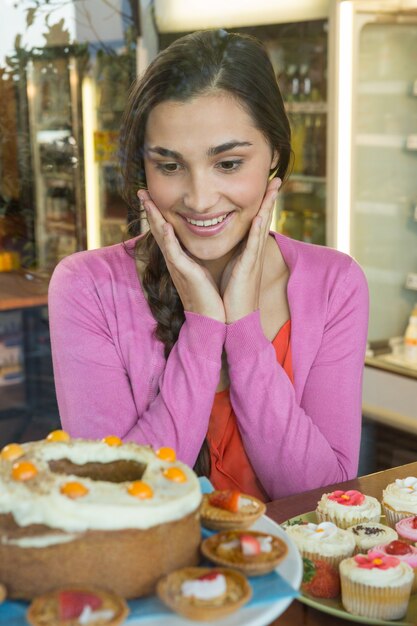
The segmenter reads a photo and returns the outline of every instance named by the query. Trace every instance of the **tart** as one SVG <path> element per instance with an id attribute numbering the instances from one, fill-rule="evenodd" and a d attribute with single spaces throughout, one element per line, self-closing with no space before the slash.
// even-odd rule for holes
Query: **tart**
<path id="1" fill-rule="evenodd" d="M 46 593 L 34 599 L 27 610 L 27 621 L 33 626 L 79 626 L 84 623 L 93 626 L 118 626 L 123 623 L 129 612 L 127 604 L 123 598 L 110 591 L 92 587 L 82 587 L 74 585 Z"/>
<path id="2" fill-rule="evenodd" d="M 201 551 L 206 558 L 217 564 L 239 570 L 247 575 L 252 576 L 262 575 L 271 572 L 287 556 L 288 550 L 287 544 L 277 536 L 255 531 L 233 530 L 221 532 L 206 539 L 202 542 Z"/>
<path id="3" fill-rule="evenodd" d="M 252 590 L 245 576 L 233 570 L 225 568 L 189 567 L 172 572 L 160 580 L 157 585 L 157 594 L 163 603 L 175 612 L 184 617 L 193 620 L 209 621 L 218 619 L 230 614 L 248 602 L 252 595 Z"/>
<path id="4" fill-rule="evenodd" d="M 261 516 L 266 512 L 266 505 L 258 499 L 250 495 L 230 490 L 218 490 L 204 495 L 200 511 L 201 522 L 204 527 L 215 530 L 245 529 L 249 527 Z"/>

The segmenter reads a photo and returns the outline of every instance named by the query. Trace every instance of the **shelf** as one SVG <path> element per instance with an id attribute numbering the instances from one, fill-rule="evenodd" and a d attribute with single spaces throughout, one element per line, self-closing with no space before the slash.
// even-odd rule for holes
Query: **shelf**
<path id="1" fill-rule="evenodd" d="M 320 183 L 322 184 L 326 183 L 327 178 L 325 177 L 319 176 L 315 176 L 299 174 L 291 174 L 289 180 L 300 181 L 316 183 Z"/>
<path id="2" fill-rule="evenodd" d="M 411 378 L 417 379 L 417 366 L 409 366 L 400 358 L 392 354 L 383 355 L 372 357 L 366 357 L 365 361 L 365 365 L 394 373 Z"/>
<path id="3" fill-rule="evenodd" d="M 0 273 L 0 291 L 1 295 L 0 302 L 0 311 L 3 311 L 16 309 L 47 305 L 47 294 L 49 277 L 37 275 L 23 270 L 17 270 L 13 271 Z"/>
<path id="4" fill-rule="evenodd" d="M 323 114 L 327 113 L 328 108 L 327 103 L 322 101 L 314 102 L 296 102 L 285 102 L 285 108 L 288 113 L 311 114 Z"/>

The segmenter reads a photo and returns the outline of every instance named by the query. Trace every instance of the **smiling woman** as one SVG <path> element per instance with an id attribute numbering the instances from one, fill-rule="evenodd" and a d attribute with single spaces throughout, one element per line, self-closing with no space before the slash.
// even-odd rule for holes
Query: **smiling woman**
<path id="1" fill-rule="evenodd" d="M 264 47 L 255 38 L 219 31 L 201 31 L 179 39 L 159 55 L 132 87 L 123 121 L 121 136 L 121 161 L 125 196 L 132 209 L 131 239 L 122 244 L 69 256 L 56 267 L 49 290 L 50 318 L 56 388 L 63 426 L 75 437 L 102 437 L 112 432 L 124 440 L 176 448 L 178 457 L 209 477 L 217 489 L 234 488 L 266 500 L 352 478 L 357 472 L 361 417 L 361 382 L 367 329 L 368 295 L 363 272 L 350 257 L 324 247 L 303 244 L 269 231 L 276 195 L 286 176 L 291 152 L 289 125 L 272 67 Z M 137 237 L 138 225 L 145 215 L 150 231 Z"/>

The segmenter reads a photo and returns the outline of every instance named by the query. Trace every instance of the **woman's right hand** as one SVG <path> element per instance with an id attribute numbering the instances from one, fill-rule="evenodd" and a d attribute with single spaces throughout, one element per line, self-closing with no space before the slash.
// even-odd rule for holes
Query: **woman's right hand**
<path id="1" fill-rule="evenodd" d="M 222 299 L 215 283 L 209 272 L 188 256 L 181 246 L 175 234 L 173 227 L 164 218 L 150 197 L 149 192 L 140 189 L 138 196 L 147 214 L 150 229 L 163 254 L 169 272 L 182 302 L 185 311 L 192 312 L 225 322 L 225 311 Z"/>

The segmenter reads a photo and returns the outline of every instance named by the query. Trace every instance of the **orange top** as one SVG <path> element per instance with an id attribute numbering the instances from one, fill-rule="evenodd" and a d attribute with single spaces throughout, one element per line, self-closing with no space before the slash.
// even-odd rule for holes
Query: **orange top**
<path id="1" fill-rule="evenodd" d="M 212 409 L 207 436 L 210 451 L 211 463 L 210 480 L 216 489 L 236 489 L 243 493 L 252 495 L 266 502 L 268 497 L 257 478 L 244 448 L 234 412 L 229 398 L 229 388 L 222 391 L 216 393 Z M 281 328 L 272 343 L 275 349 L 277 360 L 282 366 L 293 384 L 293 377 L 290 342 L 291 326 L 291 320 L 288 320 Z"/>

